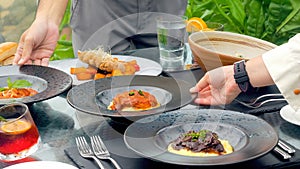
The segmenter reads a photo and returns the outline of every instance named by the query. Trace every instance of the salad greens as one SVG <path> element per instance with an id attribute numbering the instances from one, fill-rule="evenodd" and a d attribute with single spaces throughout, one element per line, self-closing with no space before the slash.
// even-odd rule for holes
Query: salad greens
<path id="1" fill-rule="evenodd" d="M 11 81 L 10 77 L 8 77 L 7 82 L 7 87 L 2 87 L 1 86 L 0 91 L 8 90 L 6 89 L 18 88 L 22 88 L 32 86 L 32 82 L 31 84 L 30 82 L 26 80 L 21 80 L 23 79 L 19 80 Z"/>
<path id="2" fill-rule="evenodd" d="M 194 17 L 199 17 L 208 22 L 218 22 L 224 24 L 224 31 L 234 32 L 244 34 L 266 40 L 275 44 L 279 45 L 286 42 L 290 38 L 300 31 L 300 5 L 299 0 L 230 0 L 189 0 L 186 12 L 186 16 L 189 18 Z"/>

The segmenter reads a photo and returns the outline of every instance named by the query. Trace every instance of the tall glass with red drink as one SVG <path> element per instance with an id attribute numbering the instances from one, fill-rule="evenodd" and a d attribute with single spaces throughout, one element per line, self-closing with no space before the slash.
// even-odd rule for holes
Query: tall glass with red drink
<path id="1" fill-rule="evenodd" d="M 5 161 L 11 161 L 21 159 L 26 157 L 30 155 L 36 151 L 40 142 L 40 138 L 38 130 L 31 116 L 30 112 L 26 104 L 20 103 L 14 103 L 10 104 L 4 106 L 0 108 L 0 160 Z"/>

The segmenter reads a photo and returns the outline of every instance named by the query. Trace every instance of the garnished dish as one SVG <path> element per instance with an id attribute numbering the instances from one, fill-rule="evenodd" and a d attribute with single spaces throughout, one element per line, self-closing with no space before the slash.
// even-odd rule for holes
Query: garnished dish
<path id="1" fill-rule="evenodd" d="M 26 80 L 19 80 L 11 81 L 11 80 L 9 77 L 7 80 L 7 86 L 5 87 L 1 87 L 0 90 L 0 99 L 8 99 L 17 98 L 21 98 L 29 96 L 32 96 L 38 93 L 37 91 L 31 88 L 28 88 L 33 85 L 28 81 Z"/>
<path id="2" fill-rule="evenodd" d="M 156 97 L 148 92 L 141 90 L 137 90 L 133 89 L 129 91 L 128 91 L 118 94 L 114 97 L 112 101 L 108 107 L 109 110 L 114 110 L 129 111 L 133 111 L 148 110 L 154 108 L 161 106 L 160 105 L 157 100 Z"/>
<path id="3" fill-rule="evenodd" d="M 80 80 L 85 80 L 94 79 L 94 80 L 102 78 L 114 76 L 131 75 L 140 70 L 140 68 L 136 60 L 126 61 L 119 60 L 118 58 L 112 57 L 112 55 L 106 52 L 101 48 L 94 50 L 78 51 L 78 58 L 83 62 L 88 64 L 90 66 L 86 67 L 73 67 L 70 69 L 70 73 L 76 75 L 77 79 Z"/>
<path id="4" fill-rule="evenodd" d="M 197 156 L 201 157 L 216 156 L 227 154 L 229 154 L 233 152 L 233 148 L 229 143 L 227 140 L 223 140 L 219 139 L 218 135 L 215 133 L 209 130 L 201 130 L 199 131 L 189 131 L 186 133 L 180 135 L 177 139 L 173 141 L 169 144 L 168 149 L 169 152 L 181 155 L 188 156 Z"/>

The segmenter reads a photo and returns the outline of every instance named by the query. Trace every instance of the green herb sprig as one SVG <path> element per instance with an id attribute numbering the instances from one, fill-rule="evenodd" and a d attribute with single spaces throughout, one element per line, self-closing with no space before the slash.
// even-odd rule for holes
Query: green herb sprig
<path id="1" fill-rule="evenodd" d="M 0 122 L 7 122 L 7 121 L 4 117 L 0 116 Z"/>
<path id="2" fill-rule="evenodd" d="M 129 96 L 132 96 L 136 93 L 133 92 L 129 92 Z"/>
<path id="3" fill-rule="evenodd" d="M 2 87 L 1 86 L 0 91 L 2 91 L 14 88 L 22 88 L 32 86 L 32 83 L 28 82 L 30 81 L 20 79 L 20 80 L 11 81 L 10 77 L 8 77 L 7 82 L 7 87 Z"/>
<path id="4" fill-rule="evenodd" d="M 144 94 L 142 90 L 138 90 L 139 95 L 144 96 Z"/>
<path id="5" fill-rule="evenodd" d="M 210 131 L 206 130 L 201 130 L 198 132 L 191 132 L 186 134 L 185 136 L 188 137 L 186 136 L 191 136 L 192 138 L 192 140 L 198 140 L 199 138 L 203 140 L 205 139 L 207 131 L 208 132 Z"/>

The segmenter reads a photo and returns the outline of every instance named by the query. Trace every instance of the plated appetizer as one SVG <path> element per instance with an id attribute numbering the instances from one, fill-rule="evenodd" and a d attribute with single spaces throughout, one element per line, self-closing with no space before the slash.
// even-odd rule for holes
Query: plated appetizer
<path id="1" fill-rule="evenodd" d="M 88 64 L 89 66 L 87 68 L 83 67 L 71 68 L 70 73 L 76 75 L 78 80 L 85 80 L 92 79 L 96 80 L 96 79 L 114 76 L 131 75 L 140 70 L 140 68 L 136 61 L 137 60 L 126 61 L 122 61 L 117 58 L 113 57 L 109 53 L 105 52 L 102 48 L 100 48 L 96 50 L 78 51 L 78 58 L 83 62 Z"/>
<path id="2" fill-rule="evenodd" d="M 7 81 L 7 86 L 5 87 L 1 87 L 0 90 L 0 99 L 5 99 L 20 98 L 30 96 L 32 96 L 38 93 L 37 91 L 31 88 L 28 87 L 32 85 L 32 84 L 26 80 L 16 80 L 12 82 L 10 78 L 8 78 Z"/>
<path id="3" fill-rule="evenodd" d="M 190 131 L 181 135 L 175 140 L 170 143 L 168 147 L 168 151 L 172 153 L 173 153 L 186 156 L 197 156 L 202 157 L 213 156 L 217 156 L 231 153 L 233 152 L 233 148 L 232 147 L 227 140 L 221 140 L 216 133 L 213 132 L 208 130 L 201 130 L 197 132 L 195 131 Z"/>
<path id="4" fill-rule="evenodd" d="M 138 90 L 132 89 L 134 90 L 127 91 L 119 94 L 114 97 L 111 103 L 108 107 L 109 110 L 114 110 L 129 111 L 133 111 L 148 110 L 160 106 L 155 96 L 146 91 Z"/>

